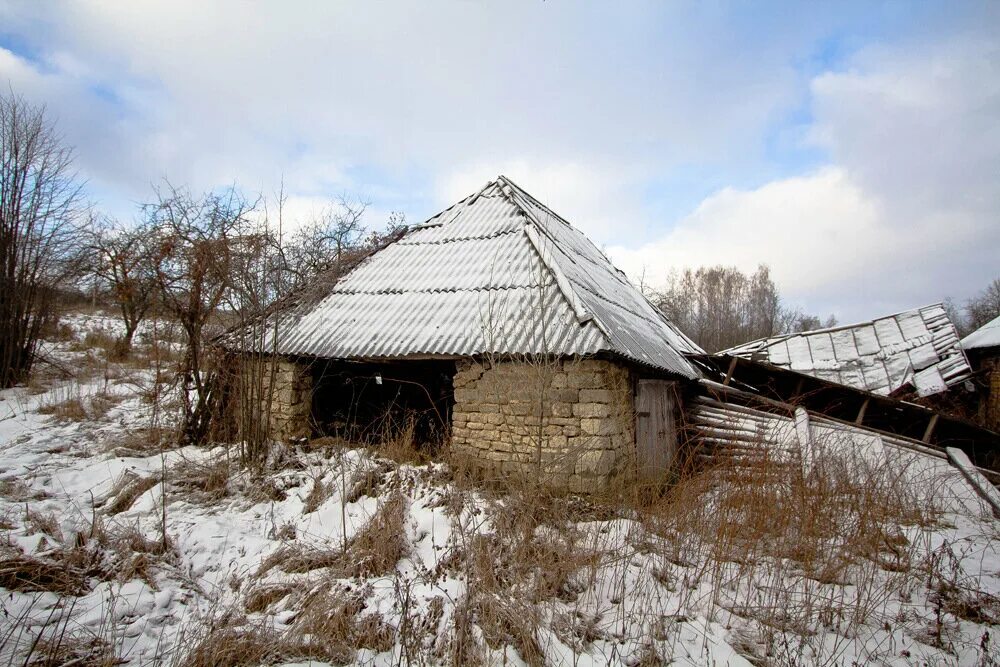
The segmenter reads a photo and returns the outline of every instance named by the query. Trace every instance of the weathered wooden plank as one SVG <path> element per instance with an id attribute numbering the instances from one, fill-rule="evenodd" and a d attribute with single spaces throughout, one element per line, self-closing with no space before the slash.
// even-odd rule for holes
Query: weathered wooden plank
<path id="1" fill-rule="evenodd" d="M 639 380 L 637 384 L 636 401 L 636 448 L 639 477 L 650 482 L 663 477 L 673 463 L 677 452 L 677 438 L 675 418 L 676 406 L 674 395 L 674 383 L 662 380 Z"/>

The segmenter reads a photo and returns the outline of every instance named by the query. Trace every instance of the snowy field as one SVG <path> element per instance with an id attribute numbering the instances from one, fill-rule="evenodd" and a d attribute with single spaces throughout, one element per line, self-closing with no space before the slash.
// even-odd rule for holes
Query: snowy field
<path id="1" fill-rule="evenodd" d="M 52 664 L 213 665 L 296 664 L 763 665 L 767 664 L 1000 665 L 1000 525 L 948 464 L 916 455 L 882 452 L 883 463 L 802 485 L 728 470 L 683 483 L 668 497 L 644 503 L 542 497 L 525 491 L 479 488 L 443 463 L 403 464 L 326 441 L 277 450 L 267 471 L 254 475 L 235 466 L 229 447 L 173 449 L 169 437 L 173 415 L 168 384 L 157 383 L 155 365 L 170 361 L 150 351 L 151 327 L 138 334 L 136 358 L 113 364 L 85 343 L 116 335 L 112 317 L 80 314 L 44 351 L 55 369 L 44 382 L 0 393 L 0 664 Z"/>

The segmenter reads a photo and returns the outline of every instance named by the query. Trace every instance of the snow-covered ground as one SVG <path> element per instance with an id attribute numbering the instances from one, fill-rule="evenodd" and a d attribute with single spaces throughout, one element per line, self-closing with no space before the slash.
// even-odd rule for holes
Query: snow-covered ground
<path id="1" fill-rule="evenodd" d="M 897 525 L 883 526 L 861 515 L 874 508 L 833 488 L 822 501 L 843 505 L 843 525 L 808 535 L 821 543 L 818 551 L 781 553 L 765 524 L 754 542 L 726 531 L 718 516 L 737 516 L 745 529 L 768 504 L 728 507 L 723 484 L 691 485 L 690 495 L 639 506 L 482 490 L 441 463 L 407 465 L 378 458 L 371 450 L 320 443 L 284 449 L 267 472 L 255 475 L 236 466 L 236 447 L 162 449 L 154 434 L 170 424 L 170 410 L 153 409 L 153 372 L 133 364 L 109 364 L 78 345 L 87 330 L 115 331 L 113 318 L 93 315 L 71 318 L 78 340 L 50 343 L 45 350 L 61 366 L 81 370 L 78 378 L 0 392 L 0 584 L 0 663 L 21 664 L 25 650 L 95 660 L 104 648 L 131 664 L 552 664 L 561 665 L 936 664 L 981 665 L 999 664 L 1000 526 L 955 471 L 936 458 L 897 462 L 920 473 L 906 476 L 917 508 Z M 850 526 L 880 525 L 879 541 L 851 534 Z M 45 564 L 64 575 L 30 579 Z M 83 411 L 57 408 L 77 399 Z"/>

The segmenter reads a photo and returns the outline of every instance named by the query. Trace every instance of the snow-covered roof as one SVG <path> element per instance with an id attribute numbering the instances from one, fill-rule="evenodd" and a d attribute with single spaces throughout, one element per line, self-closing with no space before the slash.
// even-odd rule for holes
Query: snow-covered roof
<path id="1" fill-rule="evenodd" d="M 967 350 L 994 347 L 1000 347 L 1000 315 L 983 326 L 962 339 L 961 344 L 962 348 Z"/>
<path id="2" fill-rule="evenodd" d="M 920 396 L 936 394 L 969 377 L 971 370 L 960 345 L 957 331 L 948 317 L 942 304 L 935 304 L 860 323 L 761 339 L 725 350 L 721 353 L 760 361 L 841 384 L 887 396 L 901 387 L 912 384 Z"/>
<path id="3" fill-rule="evenodd" d="M 584 355 L 605 352 L 693 379 L 699 375 L 684 355 L 703 351 L 671 323 L 586 236 L 503 176 L 409 231 L 405 236 L 367 258 L 333 285 L 327 295 L 307 307 L 279 313 L 277 352 L 281 354 L 347 359 L 496 354 L 535 354 Z"/>

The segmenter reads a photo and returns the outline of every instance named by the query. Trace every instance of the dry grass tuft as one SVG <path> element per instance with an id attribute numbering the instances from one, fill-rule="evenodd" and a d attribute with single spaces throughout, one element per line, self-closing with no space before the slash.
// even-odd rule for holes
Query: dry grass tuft
<path id="1" fill-rule="evenodd" d="M 376 498 L 384 483 L 386 475 L 393 469 L 390 463 L 380 461 L 371 466 L 364 466 L 354 471 L 346 486 L 348 490 L 345 497 L 345 503 L 353 503 L 365 496 Z"/>
<path id="2" fill-rule="evenodd" d="M 276 566 L 284 572 L 300 574 L 327 567 L 337 577 L 367 577 L 380 576 L 391 573 L 400 559 L 406 554 L 408 543 L 405 533 L 406 499 L 401 493 L 394 493 L 381 503 L 373 516 L 347 543 L 345 548 L 334 548 L 305 545 L 283 546 L 263 561 L 256 576 L 261 577 Z"/>
<path id="3" fill-rule="evenodd" d="M 207 503 L 216 502 L 229 495 L 229 482 L 234 466 L 227 458 L 219 457 L 213 460 L 201 461 L 185 460 L 175 466 L 170 472 L 170 478 L 175 486 L 187 492 L 193 499 Z"/>
<path id="4" fill-rule="evenodd" d="M 332 495 L 332 490 L 323 482 L 321 478 L 317 477 L 313 480 L 313 486 L 304 501 L 303 513 L 307 514 L 315 511 Z"/>
<path id="5" fill-rule="evenodd" d="M 25 511 L 25 520 L 26 534 L 30 535 L 40 533 L 47 535 L 57 541 L 62 541 L 63 537 L 58 518 L 54 513 L 44 513 L 32 510 L 26 506 Z"/>
<path id="6" fill-rule="evenodd" d="M 292 583 L 281 583 L 254 587 L 246 594 L 244 604 L 245 610 L 249 613 L 262 613 L 278 602 L 300 590 L 300 586 Z"/>
<path id="7" fill-rule="evenodd" d="M 43 500 L 49 497 L 49 494 L 44 491 L 38 490 L 33 490 L 21 480 L 17 479 L 5 479 L 0 481 L 0 496 L 12 502 L 23 502 L 31 500 Z"/>
<path id="8" fill-rule="evenodd" d="M 113 516 L 130 509 L 136 500 L 143 494 L 157 485 L 160 480 L 155 477 L 142 477 L 127 470 L 115 483 L 109 495 L 111 499 L 103 509 L 106 514 Z"/>
<path id="9" fill-rule="evenodd" d="M 399 560 L 405 556 L 408 546 L 404 523 L 407 510 L 407 500 L 401 493 L 395 492 L 383 501 L 374 515 L 366 524 L 348 543 L 349 562 L 344 563 L 343 570 L 351 576 L 362 577 L 380 576 L 392 572 Z"/>
<path id="10" fill-rule="evenodd" d="M 79 396 L 74 396 L 60 401 L 43 404 L 39 406 L 38 411 L 40 414 L 51 415 L 60 421 L 80 422 L 89 418 L 83 399 Z"/>
<path id="11" fill-rule="evenodd" d="M 174 448 L 177 442 L 176 434 L 173 430 L 160 427 L 147 428 L 140 427 L 129 430 L 121 441 L 114 444 L 112 450 L 115 455 L 122 456 L 147 456 Z"/>
<path id="12" fill-rule="evenodd" d="M 210 626 L 194 647 L 174 663 L 180 667 L 246 667 L 252 665 L 263 665 L 276 664 L 284 658 L 282 637 L 276 632 L 268 627 L 241 628 L 226 624 Z"/>
<path id="13" fill-rule="evenodd" d="M 42 591 L 56 593 L 62 595 L 81 595 L 88 590 L 86 578 L 83 573 L 62 563 L 57 563 L 25 555 L 16 556 L 0 559 L 0 586 L 9 590 L 24 592 L 37 592 Z"/>
<path id="14" fill-rule="evenodd" d="M 43 639 L 36 645 L 26 664 L 30 667 L 113 667 L 126 663 L 110 644 L 99 637 L 90 635 L 62 633 L 55 637 Z"/>

